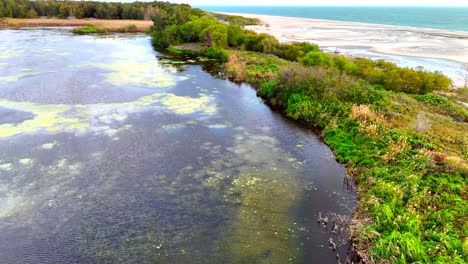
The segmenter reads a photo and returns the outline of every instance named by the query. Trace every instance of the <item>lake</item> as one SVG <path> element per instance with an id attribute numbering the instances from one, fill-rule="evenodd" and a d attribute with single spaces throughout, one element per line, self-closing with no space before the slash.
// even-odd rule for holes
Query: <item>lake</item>
<path id="1" fill-rule="evenodd" d="M 153 50 L 148 35 L 73 36 L 67 29 L 30 29 L 26 30 L 0 30 L 0 235 L 0 260 L 5 263 L 336 263 L 336 252 L 329 248 L 328 239 L 332 238 L 343 262 L 347 251 L 346 226 L 354 210 L 357 196 L 347 180 L 345 167 L 337 163 L 333 154 L 313 131 L 290 121 L 264 104 L 251 86 L 235 84 L 211 74 L 216 68 L 215 63 L 199 58 L 176 58 Z M 316 222 L 318 216 L 329 216 L 329 224 L 325 226 Z"/>

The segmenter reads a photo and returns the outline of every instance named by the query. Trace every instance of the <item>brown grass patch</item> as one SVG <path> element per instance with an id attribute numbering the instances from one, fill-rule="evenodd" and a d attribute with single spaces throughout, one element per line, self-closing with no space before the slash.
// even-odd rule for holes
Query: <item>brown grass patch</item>
<path id="1" fill-rule="evenodd" d="M 380 117 L 371 110 L 368 105 L 353 105 L 352 107 L 351 116 L 350 116 L 352 120 L 371 121 L 376 121 L 380 119 Z"/>
<path id="2" fill-rule="evenodd" d="M 241 61 L 240 61 L 236 54 L 232 53 L 230 53 L 228 58 L 228 62 L 225 64 L 225 68 L 226 72 L 228 78 L 237 82 L 240 82 L 245 81 L 246 75 L 246 69 L 245 71 L 246 65 Z"/>
<path id="3" fill-rule="evenodd" d="M 91 19 L 66 19 L 48 18 L 26 19 L 6 18 L 1 21 L 0 25 L 4 27 L 11 28 L 34 27 L 76 27 L 83 26 L 92 25 L 109 32 L 129 32 L 126 29 L 130 28 L 132 24 L 136 26 L 135 32 L 144 32 L 150 29 L 153 24 L 153 21 L 135 20 L 113 20 Z"/>

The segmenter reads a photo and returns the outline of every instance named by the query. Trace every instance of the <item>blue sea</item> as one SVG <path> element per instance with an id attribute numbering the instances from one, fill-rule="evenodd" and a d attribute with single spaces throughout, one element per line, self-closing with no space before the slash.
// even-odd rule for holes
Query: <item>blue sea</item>
<path id="1" fill-rule="evenodd" d="M 282 6 L 194 6 L 204 10 L 214 12 L 223 12 L 244 13 L 307 18 L 368 23 L 418 27 L 451 30 L 468 31 L 468 6 L 464 7 L 324 7 L 302 6 L 292 6 L 288 7 Z"/>

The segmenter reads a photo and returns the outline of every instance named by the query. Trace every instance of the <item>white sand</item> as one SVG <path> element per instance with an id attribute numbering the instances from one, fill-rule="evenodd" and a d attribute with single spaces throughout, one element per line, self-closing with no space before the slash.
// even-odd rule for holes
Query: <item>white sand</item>
<path id="1" fill-rule="evenodd" d="M 260 26 L 251 26 L 245 27 L 260 33 L 267 33 L 274 36 L 283 42 L 304 41 L 315 43 L 322 47 L 326 47 L 330 50 L 338 49 L 338 51 L 360 50 L 365 52 L 350 55 L 373 57 L 372 55 L 384 54 L 389 55 L 419 57 L 419 59 L 402 66 L 419 66 L 412 64 L 419 63 L 430 70 L 440 70 L 452 78 L 456 84 L 462 81 L 463 64 L 468 65 L 468 32 L 409 27 L 336 21 L 301 18 L 248 14 L 235 14 L 247 17 L 259 18 L 265 24 Z M 439 66 L 432 68 L 434 62 L 420 60 L 422 58 L 451 60 L 449 61 L 441 61 Z"/>

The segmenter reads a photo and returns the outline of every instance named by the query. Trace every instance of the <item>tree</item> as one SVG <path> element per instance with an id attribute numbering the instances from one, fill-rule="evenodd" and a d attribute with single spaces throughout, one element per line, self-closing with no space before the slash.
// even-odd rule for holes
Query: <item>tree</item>
<path id="1" fill-rule="evenodd" d="M 274 37 L 272 35 L 261 40 L 260 44 L 262 47 L 262 51 L 263 53 L 272 54 L 276 53 L 278 48 L 280 45 L 279 41 Z"/>
<path id="2" fill-rule="evenodd" d="M 221 23 L 217 23 L 212 25 L 211 25 L 205 29 L 201 32 L 202 37 L 201 38 L 204 42 L 207 47 L 224 47 L 228 46 L 228 41 L 227 26 Z"/>
<path id="3" fill-rule="evenodd" d="M 34 10 L 36 9 L 31 8 L 27 13 L 27 17 L 30 18 L 34 18 L 38 17 L 38 13 Z"/>
<path id="4" fill-rule="evenodd" d="M 323 52 L 317 51 L 313 51 L 308 53 L 302 58 L 300 60 L 304 65 L 309 66 L 333 66 L 334 64 L 332 59 L 331 59 L 329 54 Z"/>

